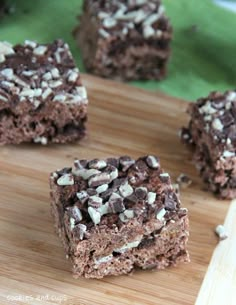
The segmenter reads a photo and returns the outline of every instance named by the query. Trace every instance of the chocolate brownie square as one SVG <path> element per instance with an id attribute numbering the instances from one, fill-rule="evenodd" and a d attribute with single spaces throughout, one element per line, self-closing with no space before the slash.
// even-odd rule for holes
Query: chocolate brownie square
<path id="1" fill-rule="evenodd" d="M 53 172 L 50 177 L 51 199 L 51 209 L 55 222 L 55 227 L 64 247 L 67 257 L 72 261 L 74 277 L 101 278 L 108 275 L 130 274 L 135 268 L 148 269 L 163 269 L 171 265 L 175 265 L 180 262 L 188 262 L 189 258 L 186 248 L 189 233 L 188 228 L 188 214 L 187 209 L 181 207 L 179 198 L 173 189 L 169 175 L 161 169 L 159 159 L 154 156 L 143 157 L 135 160 L 127 156 L 116 158 L 85 160 L 75 160 L 74 167 L 66 168 Z"/>
<path id="2" fill-rule="evenodd" d="M 63 143 L 75 141 L 83 137 L 85 133 L 85 124 L 87 116 L 87 95 L 85 87 L 82 85 L 79 71 L 76 67 L 70 51 L 68 45 L 61 40 L 57 40 L 49 44 L 39 44 L 35 42 L 26 40 L 24 44 L 13 46 L 7 42 L 0 42 L 0 144 L 18 144 L 22 142 L 32 142 L 46 144 L 50 142 L 57 143 Z"/>
<path id="3" fill-rule="evenodd" d="M 170 52 L 170 43 L 172 35 L 172 29 L 169 20 L 164 13 L 164 8 L 160 0 L 143 1 L 137 0 L 100 1 L 85 0 L 79 26 L 75 30 L 74 34 L 81 51 L 85 66 L 89 72 L 108 78 L 124 80 L 153 79 L 160 80 L 166 75 L 166 67 Z"/>
<path id="4" fill-rule="evenodd" d="M 236 197 L 236 158 L 235 154 L 236 150 L 236 91 L 228 91 L 224 93 L 216 92 L 210 93 L 207 97 L 199 99 L 197 102 L 190 105 L 188 111 L 191 118 L 188 127 L 182 129 L 181 137 L 184 142 L 193 147 L 194 153 L 194 159 L 198 169 L 203 179 L 207 184 L 209 190 L 213 191 L 217 195 L 222 198 L 232 198 Z"/>

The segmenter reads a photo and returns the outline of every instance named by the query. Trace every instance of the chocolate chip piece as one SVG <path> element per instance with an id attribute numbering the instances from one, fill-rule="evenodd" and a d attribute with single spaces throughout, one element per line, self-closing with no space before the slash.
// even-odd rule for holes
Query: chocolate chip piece
<path id="1" fill-rule="evenodd" d="M 159 175 L 161 182 L 166 183 L 170 180 L 170 177 L 168 173 L 162 173 Z"/>
<path id="2" fill-rule="evenodd" d="M 88 200 L 89 196 L 87 192 L 86 191 L 83 191 L 76 193 L 77 198 L 79 199 L 82 204 L 83 204 Z"/>
<path id="3" fill-rule="evenodd" d="M 123 203 L 123 199 L 119 194 L 115 193 L 113 193 L 109 199 L 109 206 L 113 213 L 119 213 L 125 210 L 125 207 Z"/>
<path id="4" fill-rule="evenodd" d="M 71 167 L 67 167 L 60 170 L 57 170 L 56 172 L 59 176 L 63 176 L 65 174 L 70 174 L 72 169 Z"/>
<path id="5" fill-rule="evenodd" d="M 100 197 L 104 200 L 102 201 L 107 201 L 113 192 L 113 189 L 111 188 L 106 191 L 100 194 Z"/>
<path id="6" fill-rule="evenodd" d="M 81 169 L 86 168 L 88 162 L 86 161 L 88 160 L 80 160 L 76 159 L 75 161 L 74 159 L 74 165 L 76 169 Z"/>
<path id="7" fill-rule="evenodd" d="M 98 174 L 94 176 L 93 176 L 89 179 L 88 183 L 90 187 L 97 187 L 104 184 L 109 184 L 112 180 L 109 173 L 107 172 L 103 172 Z"/>
<path id="8" fill-rule="evenodd" d="M 225 126 L 223 127 L 227 127 L 233 124 L 235 123 L 233 122 L 235 122 L 233 117 L 229 111 L 228 111 L 224 113 L 220 118 L 221 123 Z"/>
<path id="9" fill-rule="evenodd" d="M 146 172 L 148 170 L 148 166 L 147 166 L 146 162 L 142 161 L 144 160 L 139 159 L 135 164 L 135 169 L 138 171 L 142 172 Z"/>
<path id="10" fill-rule="evenodd" d="M 110 165 L 116 168 L 118 168 L 119 164 L 119 163 L 118 159 L 114 158 L 108 158 L 106 161 L 108 165 Z"/>
<path id="11" fill-rule="evenodd" d="M 153 156 L 148 156 L 146 159 L 147 164 L 150 168 L 155 169 L 159 169 L 160 165 L 159 159 L 157 157 Z"/>
<path id="12" fill-rule="evenodd" d="M 113 187 L 116 188 L 125 183 L 127 180 L 126 178 L 117 178 L 119 179 L 115 179 L 113 182 Z"/>
<path id="13" fill-rule="evenodd" d="M 96 190 L 92 188 L 88 188 L 87 191 L 88 195 L 91 196 L 97 195 L 97 191 Z"/>
<path id="14" fill-rule="evenodd" d="M 177 202 L 176 204 L 174 197 L 173 199 L 171 194 L 167 194 L 166 196 L 165 194 L 164 204 L 166 209 L 169 210 L 175 210 L 176 208 Z"/>
<path id="15" fill-rule="evenodd" d="M 107 165 L 107 164 L 104 160 L 94 159 L 95 160 L 91 160 L 88 165 L 89 168 L 100 169 L 102 169 L 106 167 Z"/>
<path id="16" fill-rule="evenodd" d="M 82 214 L 80 210 L 77 206 L 72 206 L 74 207 L 68 207 L 66 208 L 68 215 L 74 219 L 75 223 L 77 223 L 81 221 L 83 219 Z"/>
<path id="17" fill-rule="evenodd" d="M 139 187 L 135 189 L 135 195 L 136 195 L 138 199 L 143 200 L 145 200 L 147 196 L 147 194 L 148 192 L 146 187 Z"/>
<path id="18" fill-rule="evenodd" d="M 131 166 L 135 163 L 135 160 L 134 160 L 128 156 L 122 156 L 119 161 L 122 169 L 122 171 L 127 171 L 130 167 Z"/>
<path id="19" fill-rule="evenodd" d="M 127 197 L 133 194 L 133 188 L 127 183 L 124 184 L 119 187 L 119 191 L 120 193 L 123 197 Z"/>
<path id="20" fill-rule="evenodd" d="M 91 196 L 88 200 L 88 206 L 90 206 L 97 209 L 100 207 L 101 207 L 102 203 L 102 198 L 101 198 L 97 196 Z"/>
<path id="21" fill-rule="evenodd" d="M 115 167 L 111 165 L 109 165 L 105 168 L 104 173 L 108 174 L 110 178 L 110 182 L 114 180 L 118 177 L 118 169 Z"/>
<path id="22" fill-rule="evenodd" d="M 99 224 L 101 220 L 101 213 L 97 210 L 90 206 L 88 208 L 88 212 L 92 220 L 95 225 Z"/>
<path id="23" fill-rule="evenodd" d="M 87 226 L 83 224 L 79 224 L 75 226 L 75 232 L 78 232 L 79 236 L 79 239 L 82 240 L 83 240 L 85 233 L 87 230 Z"/>

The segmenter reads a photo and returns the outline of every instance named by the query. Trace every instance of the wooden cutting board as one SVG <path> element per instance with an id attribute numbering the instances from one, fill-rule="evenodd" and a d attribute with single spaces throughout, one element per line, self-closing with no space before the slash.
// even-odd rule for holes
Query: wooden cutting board
<path id="1" fill-rule="evenodd" d="M 5 146 L 0 149 L 0 304 L 72 304 L 85 305 L 152 304 L 185 305 L 194 304 L 213 251 L 218 242 L 213 230 L 216 225 L 223 222 L 229 205 L 229 201 L 219 201 L 203 190 L 203 185 L 191 161 L 191 154 L 180 142 L 177 134 L 180 127 L 186 124 L 188 119 L 185 113 L 187 102 L 156 93 L 147 92 L 137 88 L 84 75 L 84 82 L 88 89 L 90 101 L 89 112 L 88 137 L 79 144 L 69 145 L 53 145 L 46 147 L 35 145 Z M 49 205 L 48 173 L 56 169 L 71 165 L 74 157 L 89 158 L 113 156 L 128 154 L 134 157 L 149 154 L 157 154 L 161 159 L 163 168 L 169 172 L 174 180 L 182 172 L 190 176 L 194 184 L 181 193 L 182 204 L 189 209 L 191 229 L 188 248 L 191 256 L 191 263 L 161 271 L 138 271 L 132 276 L 111 277 L 100 280 L 73 279 L 70 270 L 70 264 L 66 259 L 63 249 L 54 231 Z"/>

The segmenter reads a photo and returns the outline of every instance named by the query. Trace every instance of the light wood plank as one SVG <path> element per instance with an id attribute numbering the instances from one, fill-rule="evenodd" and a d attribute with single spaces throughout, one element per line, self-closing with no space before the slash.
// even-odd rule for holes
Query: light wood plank
<path id="1" fill-rule="evenodd" d="M 90 100 L 89 111 L 88 136 L 80 144 L 66 145 L 52 145 L 45 147 L 30 145 L 10 146 L 0 147 L 0 271 L 0 304 L 22 304 L 7 301 L 7 295 L 46 295 L 66 297 L 62 304 L 101 305 L 116 305 L 120 304 L 151 305 L 157 304 L 180 305 L 194 304 L 213 251 L 218 242 L 214 232 L 215 225 L 223 222 L 229 205 L 229 201 L 219 201 L 212 195 L 203 191 L 203 185 L 191 161 L 191 153 L 181 144 L 177 135 L 178 129 L 187 122 L 186 102 L 155 92 L 149 92 L 122 84 L 84 75 L 84 82 L 87 87 Z M 70 270 L 70 265 L 67 261 L 61 245 L 53 230 L 53 224 L 50 216 L 48 178 L 48 174 L 55 169 L 70 165 L 74 157 L 84 158 L 115 156 L 129 154 L 134 157 L 149 154 L 156 154 L 160 156 L 164 168 L 175 178 L 182 172 L 188 174 L 193 180 L 192 186 L 181 193 L 182 204 L 189 209 L 191 225 L 189 247 L 192 263 L 158 272 L 138 271 L 132 276 L 110 277 L 99 281 L 95 280 L 73 279 Z M 50 300 L 49 304 L 59 304 L 55 301 Z"/>
<path id="2" fill-rule="evenodd" d="M 232 202 L 226 218 L 224 226 L 228 235 L 227 239 L 220 242 L 217 246 L 215 250 L 202 285 L 195 305 L 223 305 L 221 304 L 233 305 L 235 304 L 236 290 L 236 200 L 232 201 Z"/>

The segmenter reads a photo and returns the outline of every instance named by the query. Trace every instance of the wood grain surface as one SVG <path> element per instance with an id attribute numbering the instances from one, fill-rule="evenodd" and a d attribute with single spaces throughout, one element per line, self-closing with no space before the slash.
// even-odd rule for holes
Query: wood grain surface
<path id="1" fill-rule="evenodd" d="M 204 276 L 217 241 L 214 231 L 216 224 L 223 223 L 229 205 L 229 201 L 219 201 L 203 189 L 203 185 L 191 161 L 191 153 L 179 142 L 178 129 L 188 121 L 185 112 L 187 103 L 158 93 L 152 93 L 126 85 L 102 80 L 91 76 L 83 75 L 84 82 L 88 89 L 90 101 L 89 112 L 88 137 L 79 144 L 69 145 L 52 145 L 47 147 L 29 144 L 25 145 L 0 147 L 0 304 L 41 304 L 116 305 L 120 304 L 151 305 L 157 304 L 180 305 L 194 304 Z M 56 169 L 71 165 L 74 157 L 85 158 L 115 156 L 128 154 L 134 157 L 149 154 L 157 154 L 161 159 L 162 165 L 171 175 L 174 180 L 182 171 L 193 179 L 193 185 L 181 192 L 182 205 L 189 209 L 191 229 L 188 248 L 191 256 L 191 263 L 157 272 L 147 271 L 138 271 L 132 276 L 111 277 L 100 280 L 73 279 L 70 270 L 70 265 L 66 258 L 59 240 L 54 232 L 49 203 L 48 173 Z"/>

